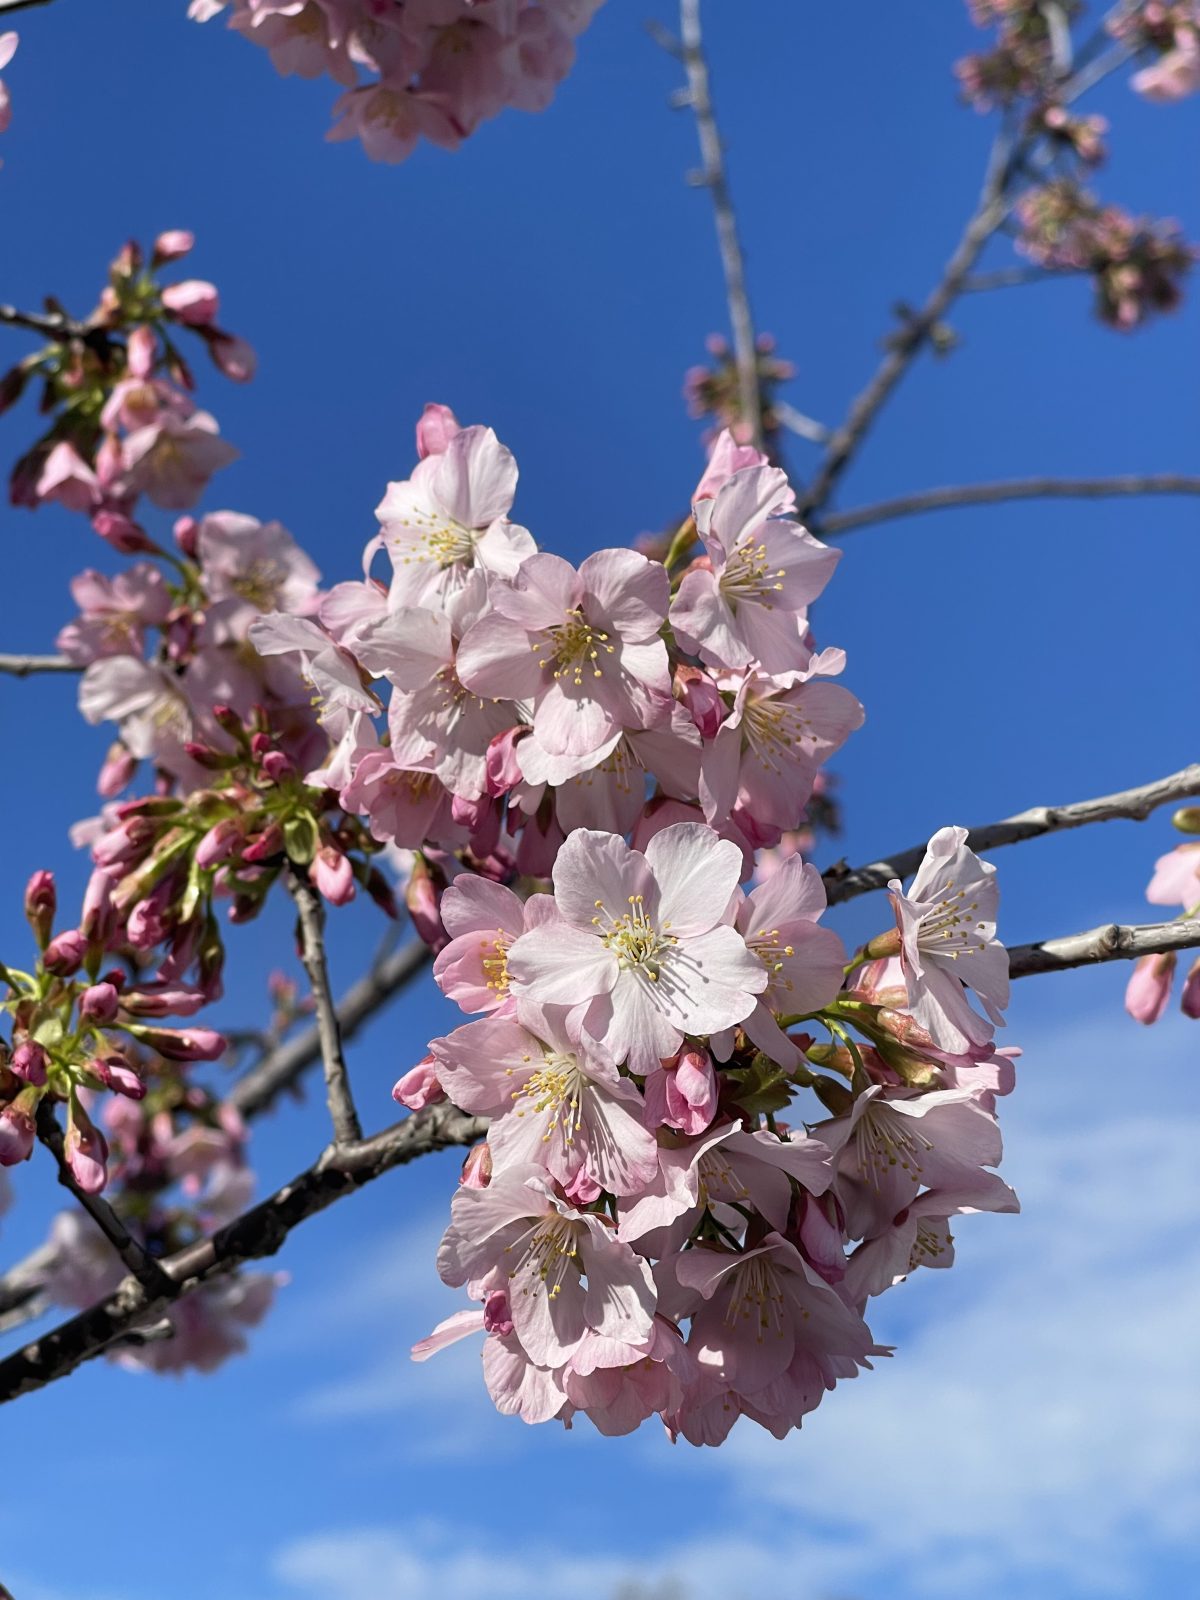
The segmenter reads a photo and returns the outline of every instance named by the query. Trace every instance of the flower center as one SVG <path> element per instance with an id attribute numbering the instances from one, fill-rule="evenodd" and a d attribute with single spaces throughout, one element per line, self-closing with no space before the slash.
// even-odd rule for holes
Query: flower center
<path id="1" fill-rule="evenodd" d="M 877 1190 L 882 1177 L 898 1166 L 918 1186 L 922 1180 L 922 1156 L 934 1146 L 912 1127 L 909 1120 L 898 1116 L 887 1108 L 871 1103 L 861 1117 L 856 1128 L 856 1150 L 859 1173 L 863 1180 Z"/>
<path id="2" fill-rule="evenodd" d="M 516 1104 L 516 1116 L 523 1117 L 528 1113 L 546 1118 L 541 1142 L 549 1142 L 558 1130 L 566 1146 L 571 1145 L 582 1124 L 580 1105 L 585 1081 L 574 1056 L 548 1052 L 544 1058 L 542 1066 L 533 1072 L 524 1085 L 512 1091 L 511 1097 Z M 509 1067 L 505 1072 L 511 1076 L 515 1070 Z"/>
<path id="3" fill-rule="evenodd" d="M 775 605 L 775 597 L 782 588 L 783 569 L 771 569 L 767 560 L 767 551 L 765 545 L 750 540 L 736 548 L 729 557 L 719 583 L 722 592 L 729 600 L 758 602 L 770 609 Z"/>
<path id="4" fill-rule="evenodd" d="M 755 1325 L 757 1342 L 762 1343 L 771 1331 L 778 1338 L 785 1333 L 784 1299 L 772 1263 L 764 1256 L 756 1256 L 736 1269 L 732 1276 L 732 1286 L 725 1321 L 727 1326 L 736 1327 L 739 1321 L 750 1321 Z"/>
<path id="5" fill-rule="evenodd" d="M 955 889 L 951 879 L 938 903 L 921 920 L 917 935 L 918 947 L 924 951 L 954 959 L 986 948 L 985 923 L 973 918 L 978 909 L 978 901 L 965 899 L 969 891 L 965 888 Z"/>
<path id="6" fill-rule="evenodd" d="M 485 939 L 481 945 L 481 966 L 485 976 L 486 986 L 498 995 L 506 995 L 509 985 L 509 975 L 507 963 L 507 954 L 513 938 L 503 930 L 497 928 L 494 939 L 489 940 Z"/>
<path id="7" fill-rule="evenodd" d="M 742 716 L 746 745 L 764 768 L 777 774 L 793 764 L 798 750 L 806 739 L 815 738 L 815 728 L 799 706 L 781 699 L 749 699 Z"/>
<path id="8" fill-rule="evenodd" d="M 450 518 L 422 512 L 413 512 L 404 520 L 416 533 L 413 546 L 399 557 L 401 565 L 408 565 L 413 561 L 432 562 L 443 570 L 457 565 L 473 563 L 475 539 L 473 531 Z"/>
<path id="9" fill-rule="evenodd" d="M 230 582 L 230 587 L 234 593 L 260 610 L 267 611 L 274 609 L 285 575 L 281 567 L 277 562 L 261 559 L 254 562 Z"/>
<path id="10" fill-rule="evenodd" d="M 622 969 L 634 969 L 641 972 L 653 982 L 658 982 L 663 958 L 679 941 L 668 932 L 669 923 L 659 930 L 645 910 L 641 893 L 628 896 L 629 909 L 618 918 L 608 911 L 601 899 L 594 902 L 597 913 L 591 920 L 605 946 L 616 955 Z"/>
<path id="11" fill-rule="evenodd" d="M 521 1291 L 523 1295 L 536 1295 L 543 1286 L 550 1299 L 556 1298 L 568 1273 L 573 1270 L 579 1274 L 577 1234 L 579 1225 L 557 1214 L 547 1218 L 525 1236 L 526 1242 L 517 1266 L 509 1275 L 511 1280 L 527 1269 L 534 1281 L 526 1284 Z M 515 1246 L 508 1246 L 505 1253 L 510 1253 Z"/>
<path id="12" fill-rule="evenodd" d="M 943 1254 L 952 1246 L 953 1240 L 949 1232 L 941 1233 L 935 1231 L 931 1222 L 922 1220 L 919 1224 L 910 1255 L 909 1270 L 913 1271 L 919 1266 L 925 1264 L 935 1264 L 937 1257 Z"/>
<path id="13" fill-rule="evenodd" d="M 795 950 L 791 944 L 782 944 L 780 929 L 759 929 L 746 939 L 749 948 L 759 959 L 766 969 L 769 976 L 768 993 L 790 993 L 794 987 L 791 978 L 779 976 L 785 971 L 785 959 L 794 956 Z"/>
<path id="14" fill-rule="evenodd" d="M 571 678 L 577 687 L 582 686 L 585 671 L 595 678 L 602 678 L 602 656 L 615 654 L 607 632 L 595 627 L 576 609 L 568 613 L 565 622 L 549 630 L 547 639 L 538 640 L 532 647 L 535 654 L 548 650 L 541 658 L 541 666 L 551 668 L 554 679 Z"/>

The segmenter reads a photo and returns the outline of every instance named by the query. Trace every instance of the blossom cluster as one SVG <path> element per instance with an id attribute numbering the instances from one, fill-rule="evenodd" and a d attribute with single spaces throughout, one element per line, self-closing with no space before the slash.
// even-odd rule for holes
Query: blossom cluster
<path id="1" fill-rule="evenodd" d="M 335 106 L 331 140 L 359 138 L 368 157 L 387 162 L 405 161 L 421 139 L 450 150 L 507 107 L 530 111 L 544 111 L 575 61 L 575 39 L 586 29 L 603 0 L 191 0 L 189 16 L 202 23 L 232 7 L 228 26 L 267 50 L 278 72 L 308 78 L 330 77 L 344 89 Z"/>
<path id="2" fill-rule="evenodd" d="M 1114 36 L 1129 43 L 1140 52 L 1154 52 L 1154 59 L 1132 77 L 1131 86 L 1148 100 L 1158 103 L 1176 102 L 1200 90 L 1200 5 L 1194 0 L 1140 0 L 1117 10 L 1108 20 L 1107 27 Z"/>
<path id="3" fill-rule="evenodd" d="M 1153 312 L 1173 310 L 1180 302 L 1182 281 L 1195 262 L 1195 249 L 1184 241 L 1176 222 L 1137 218 L 1116 205 L 1105 205 L 1070 179 L 1063 178 L 1029 189 L 1017 203 L 1018 249 L 1032 261 L 1048 269 L 1087 272 L 1095 284 L 1097 316 L 1112 326 L 1127 330 L 1144 322 Z"/>
<path id="4" fill-rule="evenodd" d="M 580 828 L 566 839 L 553 866 L 553 892 L 525 898 L 480 876 L 462 874 L 443 896 L 442 915 L 452 938 L 434 965 L 443 992 L 479 1018 L 432 1042 L 429 1056 L 396 1084 L 397 1098 L 417 1108 L 443 1097 L 491 1119 L 486 1143 L 469 1154 L 437 1261 L 444 1282 L 465 1288 L 480 1307 L 455 1313 L 413 1349 L 418 1360 L 471 1333 L 483 1332 L 483 1377 L 498 1408 L 532 1423 L 584 1413 L 603 1434 L 625 1434 L 653 1416 L 694 1444 L 720 1444 L 741 1414 L 783 1437 L 837 1384 L 884 1354 L 865 1320 L 868 1302 L 919 1267 L 951 1264 L 950 1218 L 965 1212 L 1017 1210 L 1016 1198 L 993 1170 L 1002 1155 L 994 1101 L 1013 1086 L 1011 1054 L 992 1044 L 1007 996 L 1007 956 L 995 937 L 995 871 L 970 853 L 961 828 L 936 834 L 909 893 L 891 885 L 896 925 L 848 962 L 839 937 L 819 923 L 826 901 L 820 874 L 794 854 L 764 884 L 745 892 L 741 851 L 701 822 L 665 826 L 638 851 L 615 833 Z M 814 1089 L 820 1121 L 791 1123 L 795 1095 Z"/>
<path id="5" fill-rule="evenodd" d="M 1189 839 L 1158 859 L 1146 893 L 1147 901 L 1157 906 L 1178 906 L 1178 918 L 1200 918 L 1200 840 Z M 1177 957 L 1174 951 L 1141 957 L 1135 965 L 1127 986 L 1125 1001 L 1126 1011 L 1137 1021 L 1148 1025 L 1159 1021 L 1170 1001 L 1177 967 Z M 1191 964 L 1183 985 L 1180 1004 L 1185 1017 L 1200 1018 L 1200 961 L 1200 957 Z M 1200 807 L 1183 807 L 1173 818 L 1176 829 L 1187 835 L 1200 834 Z"/>
<path id="6" fill-rule="evenodd" d="M 254 354 L 246 342 L 218 327 L 220 300 L 215 285 L 196 278 L 162 285 L 159 272 L 189 254 L 195 239 L 186 230 L 171 230 L 158 235 L 148 259 L 136 241 L 126 244 L 111 263 L 108 280 L 91 315 L 18 363 L 0 379 L 0 411 L 13 405 L 32 382 L 40 384 L 40 409 L 54 418 L 47 431 L 13 468 L 10 487 L 13 504 L 33 507 L 52 500 L 89 516 L 96 532 L 118 551 L 128 554 L 156 548 L 136 518 L 142 497 L 160 508 L 177 511 L 194 505 L 215 472 L 235 458 L 238 451 L 220 436 L 216 420 L 192 401 L 194 377 L 176 342 L 183 332 L 201 339 L 217 368 L 234 381 L 247 381 L 254 372 Z"/>
<path id="7" fill-rule="evenodd" d="M 742 402 L 737 364 L 728 341 L 722 335 L 713 334 L 705 341 L 714 364 L 693 366 L 685 373 L 683 392 L 689 415 L 698 419 L 712 416 L 716 425 L 706 442 L 711 443 L 721 430 L 728 429 L 739 442 L 747 442 L 750 436 L 748 421 L 742 417 Z M 792 363 L 777 357 L 774 336 L 764 333 L 756 338 L 756 371 L 761 407 L 761 426 L 767 438 L 779 432 L 780 422 L 772 400 L 775 388 L 794 377 L 796 369 Z"/>

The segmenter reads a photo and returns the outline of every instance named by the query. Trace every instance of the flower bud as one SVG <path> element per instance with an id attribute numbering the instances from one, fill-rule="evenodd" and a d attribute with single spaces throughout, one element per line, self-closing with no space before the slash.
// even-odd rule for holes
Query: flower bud
<path id="1" fill-rule="evenodd" d="M 96 512 L 92 518 L 92 525 L 95 532 L 119 553 L 128 555 L 142 553 L 159 554 L 160 548 L 137 523 L 124 514 L 105 509 Z"/>
<path id="2" fill-rule="evenodd" d="M 489 1292 L 484 1302 L 484 1327 L 486 1332 L 501 1337 L 506 1337 L 514 1331 L 507 1292 L 501 1288 Z"/>
<path id="3" fill-rule="evenodd" d="M 1200 806 L 1190 806 L 1178 809 L 1172 817 L 1172 824 L 1177 830 L 1189 835 L 1200 834 Z"/>
<path id="4" fill-rule="evenodd" d="M 449 941 L 440 918 L 440 892 L 427 867 L 419 858 L 406 888 L 405 900 L 415 930 L 420 938 L 437 954 Z"/>
<path id="5" fill-rule="evenodd" d="M 1145 1025 L 1151 1025 L 1160 1019 L 1169 1001 L 1177 962 L 1175 952 L 1144 956 L 1136 962 L 1126 990 L 1125 1009 L 1133 1019 Z"/>
<path id="6" fill-rule="evenodd" d="M 0 1167 L 13 1166 L 27 1159 L 32 1151 L 36 1132 L 34 1117 L 40 1094 L 38 1089 L 32 1086 L 22 1091 L 12 1102 L 0 1109 Z"/>
<path id="7" fill-rule="evenodd" d="M 272 821 L 246 845 L 242 852 L 242 860 L 253 864 L 279 854 L 284 850 L 284 831 L 277 822 Z"/>
<path id="8" fill-rule="evenodd" d="M 8 1063 L 12 1072 L 26 1083 L 38 1087 L 45 1087 L 50 1059 L 47 1052 L 41 1044 L 33 1040 L 25 1040 L 14 1049 Z"/>
<path id="9" fill-rule="evenodd" d="M 1181 999 L 1181 1007 L 1184 1014 L 1193 1019 L 1200 1019 L 1200 959 L 1196 960 L 1189 970 L 1184 983 Z"/>
<path id="10" fill-rule="evenodd" d="M 48 972 L 57 977 L 69 977 L 79 970 L 87 951 L 87 941 L 79 930 L 69 930 L 60 934 L 51 941 L 42 956 L 42 966 Z"/>
<path id="11" fill-rule="evenodd" d="M 490 1146 L 484 1141 L 472 1147 L 464 1161 L 460 1177 L 460 1186 L 478 1189 L 488 1187 L 492 1176 L 492 1156 Z"/>
<path id="12" fill-rule="evenodd" d="M 117 739 L 109 748 L 98 775 L 97 788 L 102 797 L 109 798 L 121 792 L 132 780 L 136 772 L 138 763 L 121 741 Z"/>
<path id="13" fill-rule="evenodd" d="M 156 238 L 153 248 L 152 264 L 158 266 L 183 257 L 191 251 L 195 244 L 194 234 L 189 230 L 176 229 L 162 231 Z"/>
<path id="14" fill-rule="evenodd" d="M 208 340 L 208 349 L 213 362 L 225 377 L 235 382 L 244 383 L 253 380 L 257 366 L 256 352 L 247 341 L 239 337 L 214 330 Z"/>
<path id="15" fill-rule="evenodd" d="M 356 889 L 352 865 L 348 857 L 333 845 L 323 845 L 316 853 L 310 869 L 313 884 L 324 897 L 335 905 L 344 905 L 354 898 Z"/>
<path id="16" fill-rule="evenodd" d="M 147 1091 L 147 1086 L 137 1072 L 124 1057 L 114 1054 L 103 1058 L 96 1058 L 87 1063 L 87 1070 L 106 1088 L 132 1101 L 142 1101 Z"/>
<path id="17" fill-rule="evenodd" d="M 392 1090 L 392 1098 L 412 1111 L 416 1111 L 445 1100 L 446 1095 L 437 1077 L 436 1060 L 432 1055 L 427 1055 L 397 1081 Z"/>
<path id="18" fill-rule="evenodd" d="M 281 783 L 296 776 L 296 769 L 293 763 L 282 751 L 271 749 L 264 754 L 261 762 L 262 770 L 274 783 Z"/>
<path id="19" fill-rule="evenodd" d="M 419 458 L 445 453 L 450 442 L 461 429 L 453 411 L 445 405 L 430 402 L 426 404 L 423 413 L 416 426 L 416 445 Z"/>
<path id="20" fill-rule="evenodd" d="M 725 706 L 716 685 L 709 675 L 692 666 L 678 665 L 674 675 L 674 694 L 686 710 L 703 739 L 714 739 L 725 716 Z"/>
<path id="21" fill-rule="evenodd" d="M 25 915 L 33 930 L 40 949 L 44 949 L 49 941 L 57 906 L 57 901 L 54 876 L 50 871 L 38 870 L 33 873 L 26 886 L 24 904 Z"/>
<path id="22" fill-rule="evenodd" d="M 81 1018 L 94 1023 L 105 1024 L 111 1021 L 117 1013 L 119 998 L 116 988 L 109 982 L 98 982 L 85 989 L 79 1000 L 79 1014 Z"/>
<path id="23" fill-rule="evenodd" d="M 648 1074 L 645 1081 L 647 1123 L 652 1126 L 661 1123 L 674 1127 L 691 1136 L 701 1133 L 710 1125 L 717 1109 L 718 1089 L 716 1075 L 709 1052 L 698 1047 L 687 1046 L 679 1055 Z"/>
<path id="24" fill-rule="evenodd" d="M 138 1025 L 128 1029 L 139 1041 L 168 1059 L 180 1062 L 203 1061 L 215 1061 L 223 1055 L 228 1047 L 226 1037 L 215 1030 L 207 1028 L 180 1030 L 151 1028 Z"/>
<path id="25" fill-rule="evenodd" d="M 214 321 L 219 311 L 219 296 L 215 285 L 203 280 L 185 280 L 162 288 L 161 295 L 163 305 L 176 320 L 193 327 L 206 327 Z"/>
<path id="26" fill-rule="evenodd" d="M 244 837 L 240 818 L 222 818 L 201 838 L 196 847 L 194 860 L 199 868 L 208 869 L 230 859 L 237 854 Z"/>
<path id="27" fill-rule="evenodd" d="M 117 929 L 119 918 L 112 901 L 112 877 L 101 868 L 96 868 L 91 875 L 84 896 L 79 931 L 92 947 L 105 947 Z"/>
<path id="28" fill-rule="evenodd" d="M 76 1182 L 83 1192 L 94 1195 L 102 1191 L 107 1180 L 108 1145 L 103 1135 L 95 1126 L 77 1098 L 73 1095 L 69 1106 L 65 1145 L 66 1161 Z"/>
<path id="29" fill-rule="evenodd" d="M 172 530 L 177 546 L 185 557 L 194 561 L 198 554 L 198 536 L 200 524 L 195 517 L 185 514 L 177 519 Z"/>
<path id="30" fill-rule="evenodd" d="M 519 740 L 531 730 L 521 724 L 493 737 L 489 744 L 485 756 L 486 784 L 488 794 L 496 799 L 524 781 L 516 752 Z"/>

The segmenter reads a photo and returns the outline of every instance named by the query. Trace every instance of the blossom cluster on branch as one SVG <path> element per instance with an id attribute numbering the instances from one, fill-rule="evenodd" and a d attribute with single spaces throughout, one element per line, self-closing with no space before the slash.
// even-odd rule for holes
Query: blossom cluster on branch
<path id="1" fill-rule="evenodd" d="M 1158 859 L 1146 893 L 1147 901 L 1158 906 L 1179 906 L 1177 920 L 1200 918 L 1200 840 L 1189 839 Z M 1126 1010 L 1136 1021 L 1149 1025 L 1160 1019 L 1171 1000 L 1178 960 L 1174 952 L 1143 956 L 1136 963 L 1127 986 L 1125 1001 Z M 1180 1004 L 1185 1017 L 1200 1018 L 1200 959 L 1196 959 L 1189 968 L 1182 988 Z M 1200 807 L 1190 806 L 1177 811 L 1173 819 L 1176 828 L 1186 835 L 1200 834 Z"/>
<path id="2" fill-rule="evenodd" d="M 603 0 L 191 0 L 189 16 L 203 22 L 232 7 L 228 26 L 267 50 L 277 71 L 306 78 L 330 77 L 345 90 L 335 105 L 331 140 L 358 138 L 370 158 L 387 162 L 405 161 L 421 140 L 453 150 L 483 122 L 509 107 L 529 111 L 544 111 L 575 61 L 575 40 L 587 27 Z"/>

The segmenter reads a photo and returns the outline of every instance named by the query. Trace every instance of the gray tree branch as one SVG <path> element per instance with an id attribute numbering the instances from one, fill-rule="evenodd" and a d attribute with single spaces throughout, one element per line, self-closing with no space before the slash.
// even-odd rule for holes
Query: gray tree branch
<path id="1" fill-rule="evenodd" d="M 0 654 L 0 673 L 22 678 L 37 674 L 52 673 L 80 673 L 84 670 L 82 666 L 61 655 L 50 656 L 15 654 Z"/>
<path id="2" fill-rule="evenodd" d="M 1163 495 L 1200 495 L 1200 476 L 1175 474 L 1131 475 L 1084 479 L 1040 477 L 968 485 L 942 486 L 829 515 L 812 524 L 815 531 L 823 535 L 842 534 L 883 522 L 930 511 L 1019 500 L 1071 498 L 1084 499 Z"/>
<path id="3" fill-rule="evenodd" d="M 324 943 L 324 912 L 320 896 L 301 869 L 290 865 L 285 882 L 297 908 L 300 931 L 300 956 L 308 976 L 316 1010 L 316 1025 L 324 1070 L 327 1098 L 336 1144 L 348 1146 L 362 1140 L 362 1128 L 354 1101 L 344 1054 L 339 1021 L 330 986 Z"/>
<path id="4" fill-rule="evenodd" d="M 1014 978 L 1061 971 L 1118 960 L 1135 960 L 1143 956 L 1200 947 L 1200 919 L 1181 919 L 1169 923 L 1138 925 L 1107 924 L 1084 932 L 1009 948 L 1010 976 Z"/>

